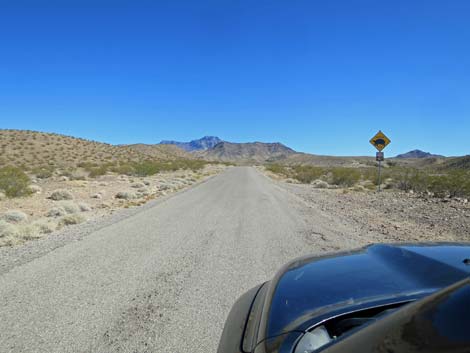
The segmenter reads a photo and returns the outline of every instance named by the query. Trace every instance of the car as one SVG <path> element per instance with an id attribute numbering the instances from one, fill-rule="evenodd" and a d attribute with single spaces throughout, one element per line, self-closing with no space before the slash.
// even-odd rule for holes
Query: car
<path id="1" fill-rule="evenodd" d="M 239 298 L 229 313 L 219 344 L 218 353 L 297 353 L 380 352 L 389 353 L 446 352 L 459 353 L 470 352 L 470 243 L 421 243 L 417 244 L 389 244 L 371 245 L 357 250 L 321 256 L 309 256 L 294 260 L 282 268 L 273 279 L 250 290 Z"/>

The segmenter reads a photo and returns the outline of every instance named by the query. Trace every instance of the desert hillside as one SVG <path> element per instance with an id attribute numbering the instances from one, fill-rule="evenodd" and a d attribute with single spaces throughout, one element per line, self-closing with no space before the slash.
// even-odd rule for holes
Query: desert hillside
<path id="1" fill-rule="evenodd" d="M 55 167 L 60 168 L 75 167 L 81 164 L 96 164 L 137 161 L 149 159 L 169 160 L 173 159 L 192 158 L 190 155 L 174 146 L 162 145 L 145 145 L 141 144 L 117 146 L 99 142 L 57 134 L 22 130 L 0 130 L 0 166 L 12 165 L 30 169 L 44 167 Z"/>

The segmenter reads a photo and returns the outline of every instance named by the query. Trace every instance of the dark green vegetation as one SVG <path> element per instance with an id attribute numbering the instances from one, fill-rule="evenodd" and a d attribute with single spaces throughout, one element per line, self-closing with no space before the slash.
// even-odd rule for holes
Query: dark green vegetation
<path id="1" fill-rule="evenodd" d="M 437 197 L 466 197 L 470 196 L 470 170 L 463 168 L 449 167 L 448 165 L 431 168 L 415 168 L 398 166 L 392 162 L 387 164 L 382 173 L 384 188 L 395 189 L 406 191 L 413 191 L 419 193 L 426 193 L 428 192 Z M 331 185 L 335 185 L 343 187 L 351 187 L 360 183 L 371 188 L 378 182 L 377 168 L 355 168 L 341 167 L 327 168 L 312 166 L 296 166 L 290 167 L 278 164 L 272 164 L 265 166 L 269 171 L 294 179 L 302 183 L 309 184 L 317 180 L 321 180 L 327 182 Z M 465 165 L 465 163 L 469 161 L 463 158 L 458 158 L 459 166 Z"/>
<path id="2" fill-rule="evenodd" d="M 30 183 L 29 177 L 19 168 L 14 167 L 10 166 L 5 166 L 7 167 L 0 168 L 0 191 L 4 193 L 8 197 L 17 197 L 29 195 L 31 193 L 28 187 Z"/>

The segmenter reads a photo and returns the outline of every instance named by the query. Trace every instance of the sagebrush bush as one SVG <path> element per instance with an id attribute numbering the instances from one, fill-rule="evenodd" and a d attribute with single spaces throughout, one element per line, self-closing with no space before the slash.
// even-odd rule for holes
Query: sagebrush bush
<path id="1" fill-rule="evenodd" d="M 0 215 L 0 219 L 1 219 L 9 223 L 13 223 L 15 224 L 20 223 L 26 221 L 28 217 L 27 216 L 24 212 L 16 210 L 9 210 Z"/>
<path id="2" fill-rule="evenodd" d="M 60 221 L 59 224 L 61 226 L 73 225 L 82 223 L 86 221 L 86 218 L 83 216 L 79 214 L 72 214 L 64 216 Z"/>
<path id="3" fill-rule="evenodd" d="M 74 199 L 74 197 L 69 191 L 65 190 L 56 190 L 52 192 L 50 196 L 50 199 L 57 201 L 66 200 L 70 200 Z"/>
<path id="4" fill-rule="evenodd" d="M 58 203 L 58 207 L 63 209 L 68 214 L 72 214 L 80 212 L 80 208 L 79 205 L 72 201 L 61 201 Z"/>
<path id="5" fill-rule="evenodd" d="M 31 194 L 31 192 L 28 188 L 30 184 L 30 179 L 23 170 L 11 166 L 7 166 L 0 169 L 0 190 L 4 192 L 6 196 L 11 197 L 15 197 L 26 196 Z"/>

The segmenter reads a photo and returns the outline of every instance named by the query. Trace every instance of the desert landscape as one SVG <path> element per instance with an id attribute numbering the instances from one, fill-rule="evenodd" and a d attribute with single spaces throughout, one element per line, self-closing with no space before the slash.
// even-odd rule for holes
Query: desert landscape
<path id="1" fill-rule="evenodd" d="M 469 236 L 468 216 L 470 189 L 469 156 L 448 158 L 415 151 L 387 160 L 384 166 L 382 192 L 377 194 L 377 181 L 376 162 L 370 157 L 343 157 L 319 156 L 297 152 L 279 143 L 230 143 L 215 137 L 207 137 L 186 143 L 167 141 L 157 144 L 113 145 L 50 133 L 14 130 L 0 130 L 0 246 L 13 246 L 59 231 L 64 227 L 79 224 L 91 219 L 108 215 L 119 209 L 140 206 L 151 200 L 162 197 L 201 182 L 232 165 L 257 165 L 259 170 L 281 183 L 307 202 L 314 200 L 316 205 L 355 222 L 363 222 L 362 228 L 367 236 L 370 229 L 377 228 L 382 235 L 370 241 L 452 240 L 467 240 Z M 360 208 L 352 206 L 360 203 Z"/>

